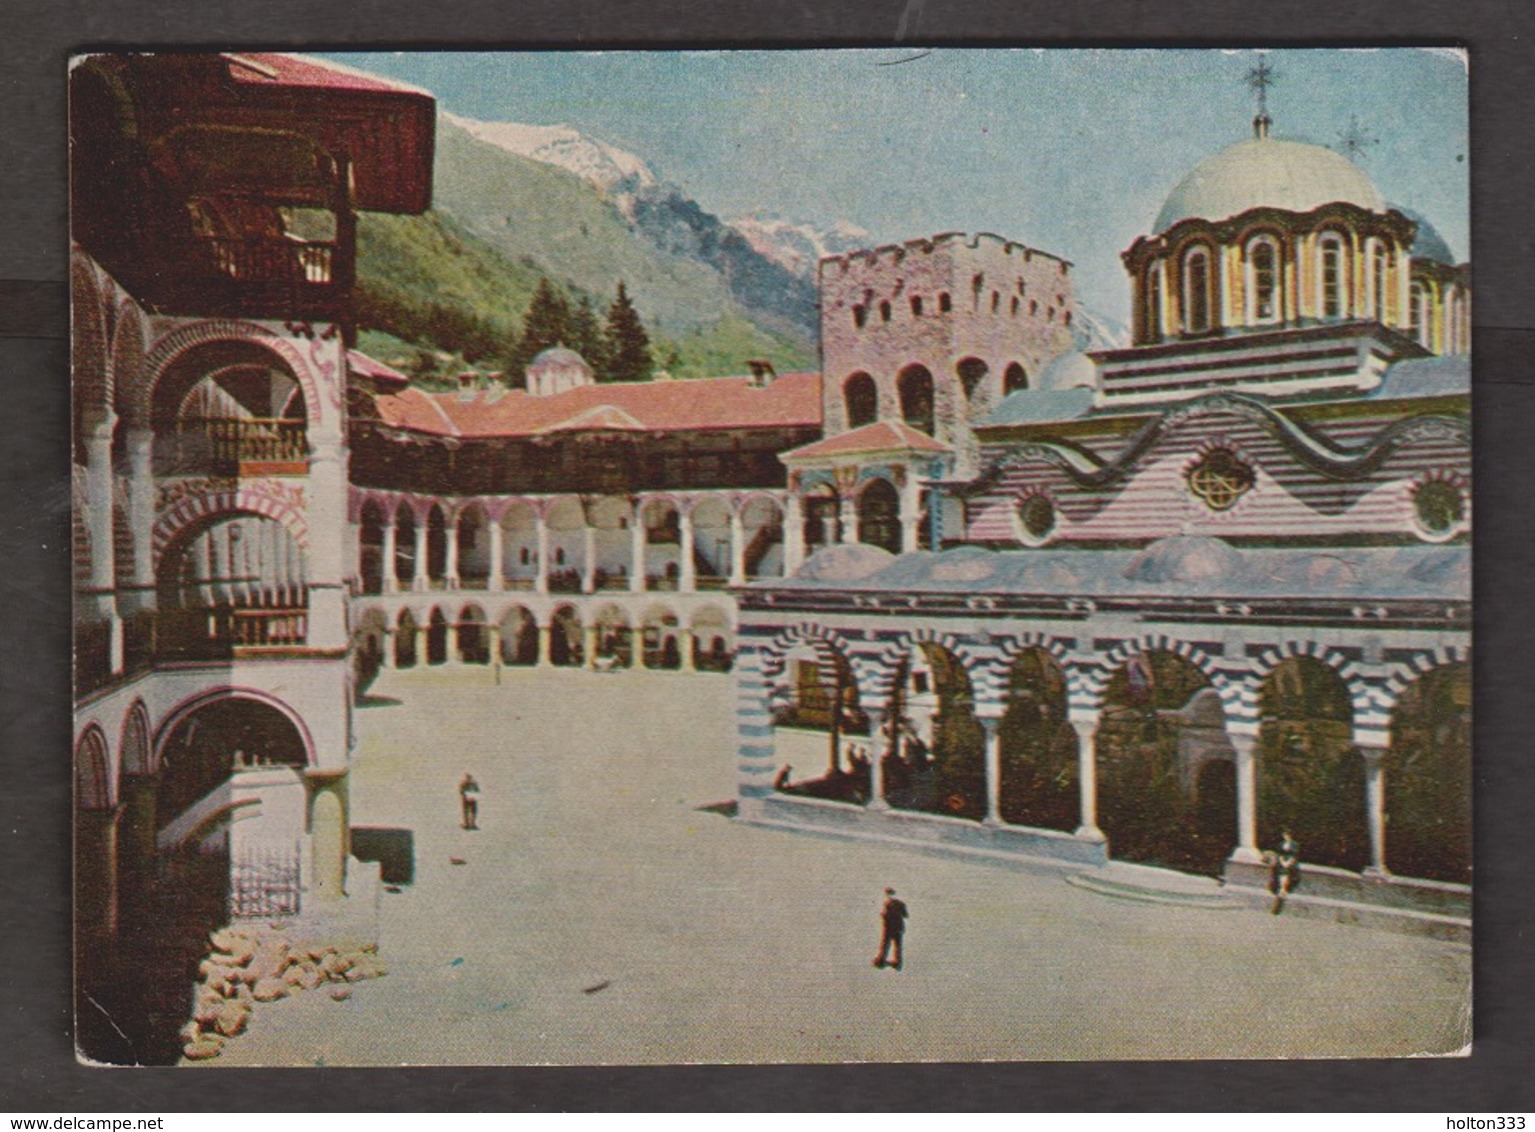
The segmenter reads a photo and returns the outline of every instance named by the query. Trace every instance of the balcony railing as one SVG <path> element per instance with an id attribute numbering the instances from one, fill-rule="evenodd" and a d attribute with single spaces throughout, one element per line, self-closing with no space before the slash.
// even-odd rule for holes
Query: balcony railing
<path id="1" fill-rule="evenodd" d="M 201 609 L 161 610 L 156 616 L 155 654 L 163 659 L 216 659 L 233 655 L 238 650 L 303 647 L 307 639 L 307 608 L 241 608 L 220 606 Z"/>
<path id="2" fill-rule="evenodd" d="M 306 422 L 301 419 L 277 418 L 189 418 L 178 421 L 171 436 L 157 447 L 157 463 L 161 473 L 204 472 L 235 475 L 258 468 L 264 473 L 287 472 L 301 474 L 307 467 L 308 446 Z"/>

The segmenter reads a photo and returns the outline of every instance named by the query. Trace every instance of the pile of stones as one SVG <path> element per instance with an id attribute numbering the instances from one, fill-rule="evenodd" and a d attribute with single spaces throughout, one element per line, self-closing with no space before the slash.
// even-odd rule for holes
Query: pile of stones
<path id="1" fill-rule="evenodd" d="M 244 1032 L 256 1003 L 270 1002 L 328 984 L 331 999 L 342 1002 L 352 994 L 348 984 L 387 975 L 387 968 L 378 960 L 375 942 L 296 942 L 280 924 L 271 926 L 222 928 L 210 934 L 211 952 L 200 962 L 191 1018 L 182 1028 L 183 1054 L 189 1060 L 203 1060 L 219 1056 L 226 1040 Z"/>

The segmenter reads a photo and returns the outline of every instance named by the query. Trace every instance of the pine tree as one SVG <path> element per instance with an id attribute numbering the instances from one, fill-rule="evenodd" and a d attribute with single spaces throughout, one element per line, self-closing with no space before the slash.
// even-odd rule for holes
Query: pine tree
<path id="1" fill-rule="evenodd" d="M 651 379 L 653 362 L 648 335 L 627 293 L 624 283 L 619 281 L 616 296 L 607 313 L 607 331 L 608 363 L 604 377 L 610 381 L 642 381 Z"/>
<path id="2" fill-rule="evenodd" d="M 526 368 L 540 352 L 553 346 L 570 343 L 573 334 L 571 306 L 565 292 L 546 277 L 542 277 L 532 298 L 527 312 L 524 317 L 522 334 L 510 359 L 510 373 L 515 384 L 520 384 L 525 378 Z"/>

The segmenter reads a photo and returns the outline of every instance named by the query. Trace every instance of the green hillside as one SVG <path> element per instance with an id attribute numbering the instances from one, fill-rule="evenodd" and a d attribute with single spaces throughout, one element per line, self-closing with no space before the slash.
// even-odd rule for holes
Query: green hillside
<path id="1" fill-rule="evenodd" d="M 365 213 L 358 232 L 358 316 L 366 347 L 388 351 L 388 360 L 432 383 L 464 361 L 489 369 L 504 368 L 520 333 L 522 317 L 541 277 L 547 276 L 575 298 L 586 296 L 602 311 L 622 279 L 651 334 L 656 366 L 682 378 L 743 372 L 746 358 L 768 358 L 783 371 L 807 367 L 815 352 L 802 335 L 744 310 L 731 298 L 720 275 L 704 264 L 662 252 L 633 230 L 623 216 L 593 188 L 573 174 L 496 149 L 443 120 L 439 125 L 434 208 L 418 218 Z M 432 353 L 452 355 L 452 361 L 426 362 Z"/>

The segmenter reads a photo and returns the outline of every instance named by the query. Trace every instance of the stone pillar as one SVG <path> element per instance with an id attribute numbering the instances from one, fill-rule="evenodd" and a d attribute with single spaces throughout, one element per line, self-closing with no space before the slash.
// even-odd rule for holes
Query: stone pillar
<path id="1" fill-rule="evenodd" d="M 1087 840 L 1104 841 L 1106 836 L 1097 824 L 1096 793 L 1096 731 L 1099 718 L 1096 714 L 1089 718 L 1071 720 L 1078 737 L 1078 769 L 1080 800 L 1080 823 L 1074 835 Z"/>
<path id="2" fill-rule="evenodd" d="M 459 574 L 460 534 L 460 514 L 448 516 L 445 526 L 446 549 L 445 560 L 445 585 L 448 590 L 455 590 L 461 588 L 461 580 Z"/>
<path id="3" fill-rule="evenodd" d="M 1237 795 L 1237 845 L 1230 859 L 1244 863 L 1261 864 L 1263 859 L 1257 844 L 1256 817 L 1256 736 L 1249 734 L 1232 734 L 1228 736 L 1235 752 L 1236 787 Z"/>
<path id="4" fill-rule="evenodd" d="M 399 585 L 396 573 L 397 539 L 396 518 L 392 511 L 384 523 L 382 532 L 383 538 L 381 553 L 382 560 L 381 571 L 381 591 L 386 594 L 398 592 Z"/>
<path id="5" fill-rule="evenodd" d="M 696 591 L 696 572 L 694 558 L 694 526 L 690 511 L 679 508 L 680 549 L 679 576 L 679 592 L 691 593 Z"/>
<path id="6" fill-rule="evenodd" d="M 596 528 L 588 523 L 583 528 L 584 543 L 583 552 L 583 569 L 581 587 L 583 593 L 591 593 L 595 591 L 596 585 L 597 554 L 596 547 Z"/>
<path id="7" fill-rule="evenodd" d="M 631 527 L 631 575 L 629 581 L 629 590 L 633 593 L 641 593 L 645 591 L 646 581 L 645 557 L 646 553 L 646 534 L 644 524 L 644 506 L 642 501 L 636 503 L 633 509 Z"/>
<path id="8" fill-rule="evenodd" d="M 1386 862 L 1385 760 L 1386 748 L 1362 747 L 1359 751 L 1365 763 L 1365 784 L 1366 806 L 1370 845 L 1371 863 L 1364 871 L 1365 876 L 1385 877 L 1390 875 Z"/>
<path id="9" fill-rule="evenodd" d="M 322 901 L 339 900 L 345 896 L 345 878 L 346 860 L 349 852 L 345 776 L 311 780 L 310 824 L 311 862 L 310 894 Z"/>
<path id="10" fill-rule="evenodd" d="M 900 497 L 899 518 L 901 526 L 901 553 L 912 553 L 918 549 L 921 517 L 920 501 L 921 485 L 908 471 L 906 482 L 901 491 Z"/>
<path id="11" fill-rule="evenodd" d="M 586 667 L 593 668 L 597 666 L 599 640 L 599 628 L 594 622 L 586 625 L 584 629 L 585 649 L 585 655 L 584 659 Z"/>
<path id="12" fill-rule="evenodd" d="M 840 503 L 839 525 L 840 529 L 838 541 L 843 544 L 856 544 L 859 540 L 859 524 L 856 500 L 851 496 L 845 496 Z"/>
<path id="13" fill-rule="evenodd" d="M 108 624 L 110 672 L 117 673 L 123 670 L 123 632 L 115 600 L 114 491 L 112 456 L 112 442 L 116 421 L 115 414 L 108 411 L 91 413 L 86 422 L 86 452 L 87 516 L 90 544 L 90 601 L 97 619 Z"/>
<path id="14" fill-rule="evenodd" d="M 783 523 L 783 568 L 785 577 L 792 576 L 804 562 L 805 554 L 803 505 L 799 495 L 790 493 L 785 504 Z"/>
<path id="15" fill-rule="evenodd" d="M 888 753 L 885 733 L 886 715 L 882 709 L 876 708 L 866 710 L 870 727 L 870 796 L 865 808 L 876 811 L 889 810 L 889 804 L 885 797 L 884 780 L 884 761 Z"/>
<path id="16" fill-rule="evenodd" d="M 128 517 L 132 540 L 133 575 L 132 585 L 142 591 L 138 601 L 138 608 L 152 608 L 154 599 L 154 574 L 152 550 L 152 533 L 155 517 L 154 481 L 152 461 L 153 431 L 147 428 L 136 427 L 125 430 L 125 441 L 128 463 Z"/>
<path id="17" fill-rule="evenodd" d="M 307 644 L 313 648 L 342 650 L 348 647 L 346 574 L 342 534 L 346 525 L 347 486 L 345 453 L 339 439 L 312 439 L 309 469 L 307 520 L 310 533 L 308 584 Z"/>
<path id="18" fill-rule="evenodd" d="M 397 630 L 391 627 L 385 627 L 381 643 L 382 651 L 381 668 L 385 670 L 392 670 L 396 669 L 395 636 Z"/>
<path id="19" fill-rule="evenodd" d="M 730 517 L 729 529 L 730 541 L 730 571 L 729 580 L 731 585 L 741 585 L 746 583 L 744 518 L 739 510 L 732 510 Z"/>
<path id="20" fill-rule="evenodd" d="M 984 731 L 985 739 L 984 762 L 985 775 L 986 809 L 984 823 L 988 825 L 1002 825 L 1000 809 L 1001 781 L 1000 716 L 981 716 L 978 720 Z"/>
<path id="21" fill-rule="evenodd" d="M 551 651 L 552 636 L 554 629 L 551 624 L 541 624 L 537 626 L 538 636 L 538 656 L 537 663 L 539 667 L 548 667 L 552 664 Z"/>
<path id="22" fill-rule="evenodd" d="M 637 624 L 629 628 L 631 640 L 631 655 L 629 667 L 636 670 L 644 669 L 643 646 L 643 626 Z"/>
<path id="23" fill-rule="evenodd" d="M 696 643 L 694 633 L 689 629 L 679 629 L 677 637 L 679 652 L 679 672 L 690 673 L 696 671 L 695 656 Z"/>
<path id="24" fill-rule="evenodd" d="M 415 592 L 427 592 L 430 588 L 430 581 L 427 570 L 427 523 L 424 517 L 417 514 L 414 530 L 415 552 L 414 571 L 411 587 Z"/>
<path id="25" fill-rule="evenodd" d="M 487 585 L 490 592 L 498 592 L 504 590 L 504 532 L 499 519 L 488 518 L 489 550 L 489 575 Z"/>
<path id="26" fill-rule="evenodd" d="M 543 512 L 539 511 L 535 516 L 535 527 L 537 550 L 535 592 L 546 595 L 549 591 L 549 535 L 547 519 Z"/>

